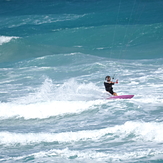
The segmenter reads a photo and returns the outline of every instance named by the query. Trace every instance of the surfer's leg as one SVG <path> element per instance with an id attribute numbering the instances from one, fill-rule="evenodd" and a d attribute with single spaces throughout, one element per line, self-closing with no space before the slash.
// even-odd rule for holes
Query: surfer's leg
<path id="1" fill-rule="evenodd" d="M 116 92 L 113 93 L 114 96 L 118 96 Z"/>

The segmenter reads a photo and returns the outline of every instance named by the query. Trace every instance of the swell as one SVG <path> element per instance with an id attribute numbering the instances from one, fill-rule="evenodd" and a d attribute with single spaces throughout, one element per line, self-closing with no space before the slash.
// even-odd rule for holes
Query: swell
<path id="1" fill-rule="evenodd" d="M 16 6 L 20 10 L 16 11 L 11 7 L 14 5 L 13 1 L 7 1 L 2 3 L 2 12 L 0 29 L 2 37 L 20 37 L 16 40 L 12 40 L 6 44 L 2 44 L 0 50 L 0 62 L 11 62 L 49 55 L 73 53 L 79 52 L 84 54 L 88 54 L 111 58 L 125 59 L 156 58 L 161 58 L 163 49 L 162 48 L 163 36 L 162 11 L 161 6 L 163 1 L 151 2 L 132 1 L 132 3 L 129 1 L 122 2 L 121 0 L 112 2 L 103 0 L 104 1 L 66 1 L 62 2 L 58 1 L 54 2 L 46 1 L 48 2 L 42 1 L 40 4 L 39 1 L 35 0 L 34 3 L 17 3 Z"/>
<path id="2" fill-rule="evenodd" d="M 156 58 L 162 58 L 162 53 L 163 49 L 162 45 L 163 39 L 163 24 L 153 24 L 149 25 L 137 25 L 123 26 L 119 25 L 113 26 L 107 25 L 109 26 L 89 27 L 90 28 L 84 27 L 70 29 L 66 29 L 57 31 L 53 31 L 52 33 L 47 33 L 26 37 L 14 39 L 7 43 L 2 43 L 0 51 L 0 62 L 10 62 L 50 55 L 62 54 L 75 53 L 79 53 L 95 55 L 102 57 L 122 59 L 133 59 Z M 1 41 L 4 37 L 0 37 Z"/>
<path id="3" fill-rule="evenodd" d="M 155 142 L 162 143 L 163 139 L 160 135 L 163 133 L 161 129 L 163 125 L 162 123 L 152 122 L 144 123 L 146 122 L 136 122 L 128 121 L 123 124 L 96 130 L 82 130 L 74 132 L 49 133 L 44 132 L 38 133 L 24 133 L 0 132 L 0 138 L 1 136 L 0 144 L 6 145 L 6 146 L 14 144 L 19 144 L 26 145 L 36 143 L 36 144 L 42 142 L 52 142 L 69 143 L 83 141 L 89 141 L 90 139 L 93 141 L 102 141 L 105 139 L 109 140 L 112 144 L 115 140 L 120 141 L 124 141 L 125 139 L 129 139 L 136 142 L 138 141 L 149 142 Z"/>

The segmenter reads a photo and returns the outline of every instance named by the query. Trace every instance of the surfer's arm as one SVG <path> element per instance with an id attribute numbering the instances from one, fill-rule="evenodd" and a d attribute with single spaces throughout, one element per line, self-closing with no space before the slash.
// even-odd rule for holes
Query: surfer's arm
<path id="1" fill-rule="evenodd" d="M 111 82 L 114 84 L 118 84 L 118 80 L 115 81 L 117 82 Z"/>

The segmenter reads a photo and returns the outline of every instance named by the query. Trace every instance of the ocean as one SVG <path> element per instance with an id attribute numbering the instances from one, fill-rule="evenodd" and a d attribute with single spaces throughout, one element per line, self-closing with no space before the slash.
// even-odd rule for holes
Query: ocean
<path id="1" fill-rule="evenodd" d="M 163 157 L 163 39 L 163 0 L 128 0 L 124 1 L 120 0 L 36 0 L 29 1 L 25 0 L 0 0 L 0 162 L 11 163 L 22 163 L 26 162 L 33 163 L 150 163 L 163 163 Z M 114 91 L 119 95 L 134 95 L 133 99 L 126 99 L 108 100 L 109 95 L 104 88 L 104 80 L 107 75 L 111 76 L 114 81 L 118 79 L 119 83 L 113 86 Z"/>

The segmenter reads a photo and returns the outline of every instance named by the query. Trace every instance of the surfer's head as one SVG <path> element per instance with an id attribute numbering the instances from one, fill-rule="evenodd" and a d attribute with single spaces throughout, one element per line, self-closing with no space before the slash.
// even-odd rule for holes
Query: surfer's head
<path id="1" fill-rule="evenodd" d="M 111 79 L 111 77 L 110 76 L 106 76 L 105 79 L 105 80 L 110 81 Z"/>

